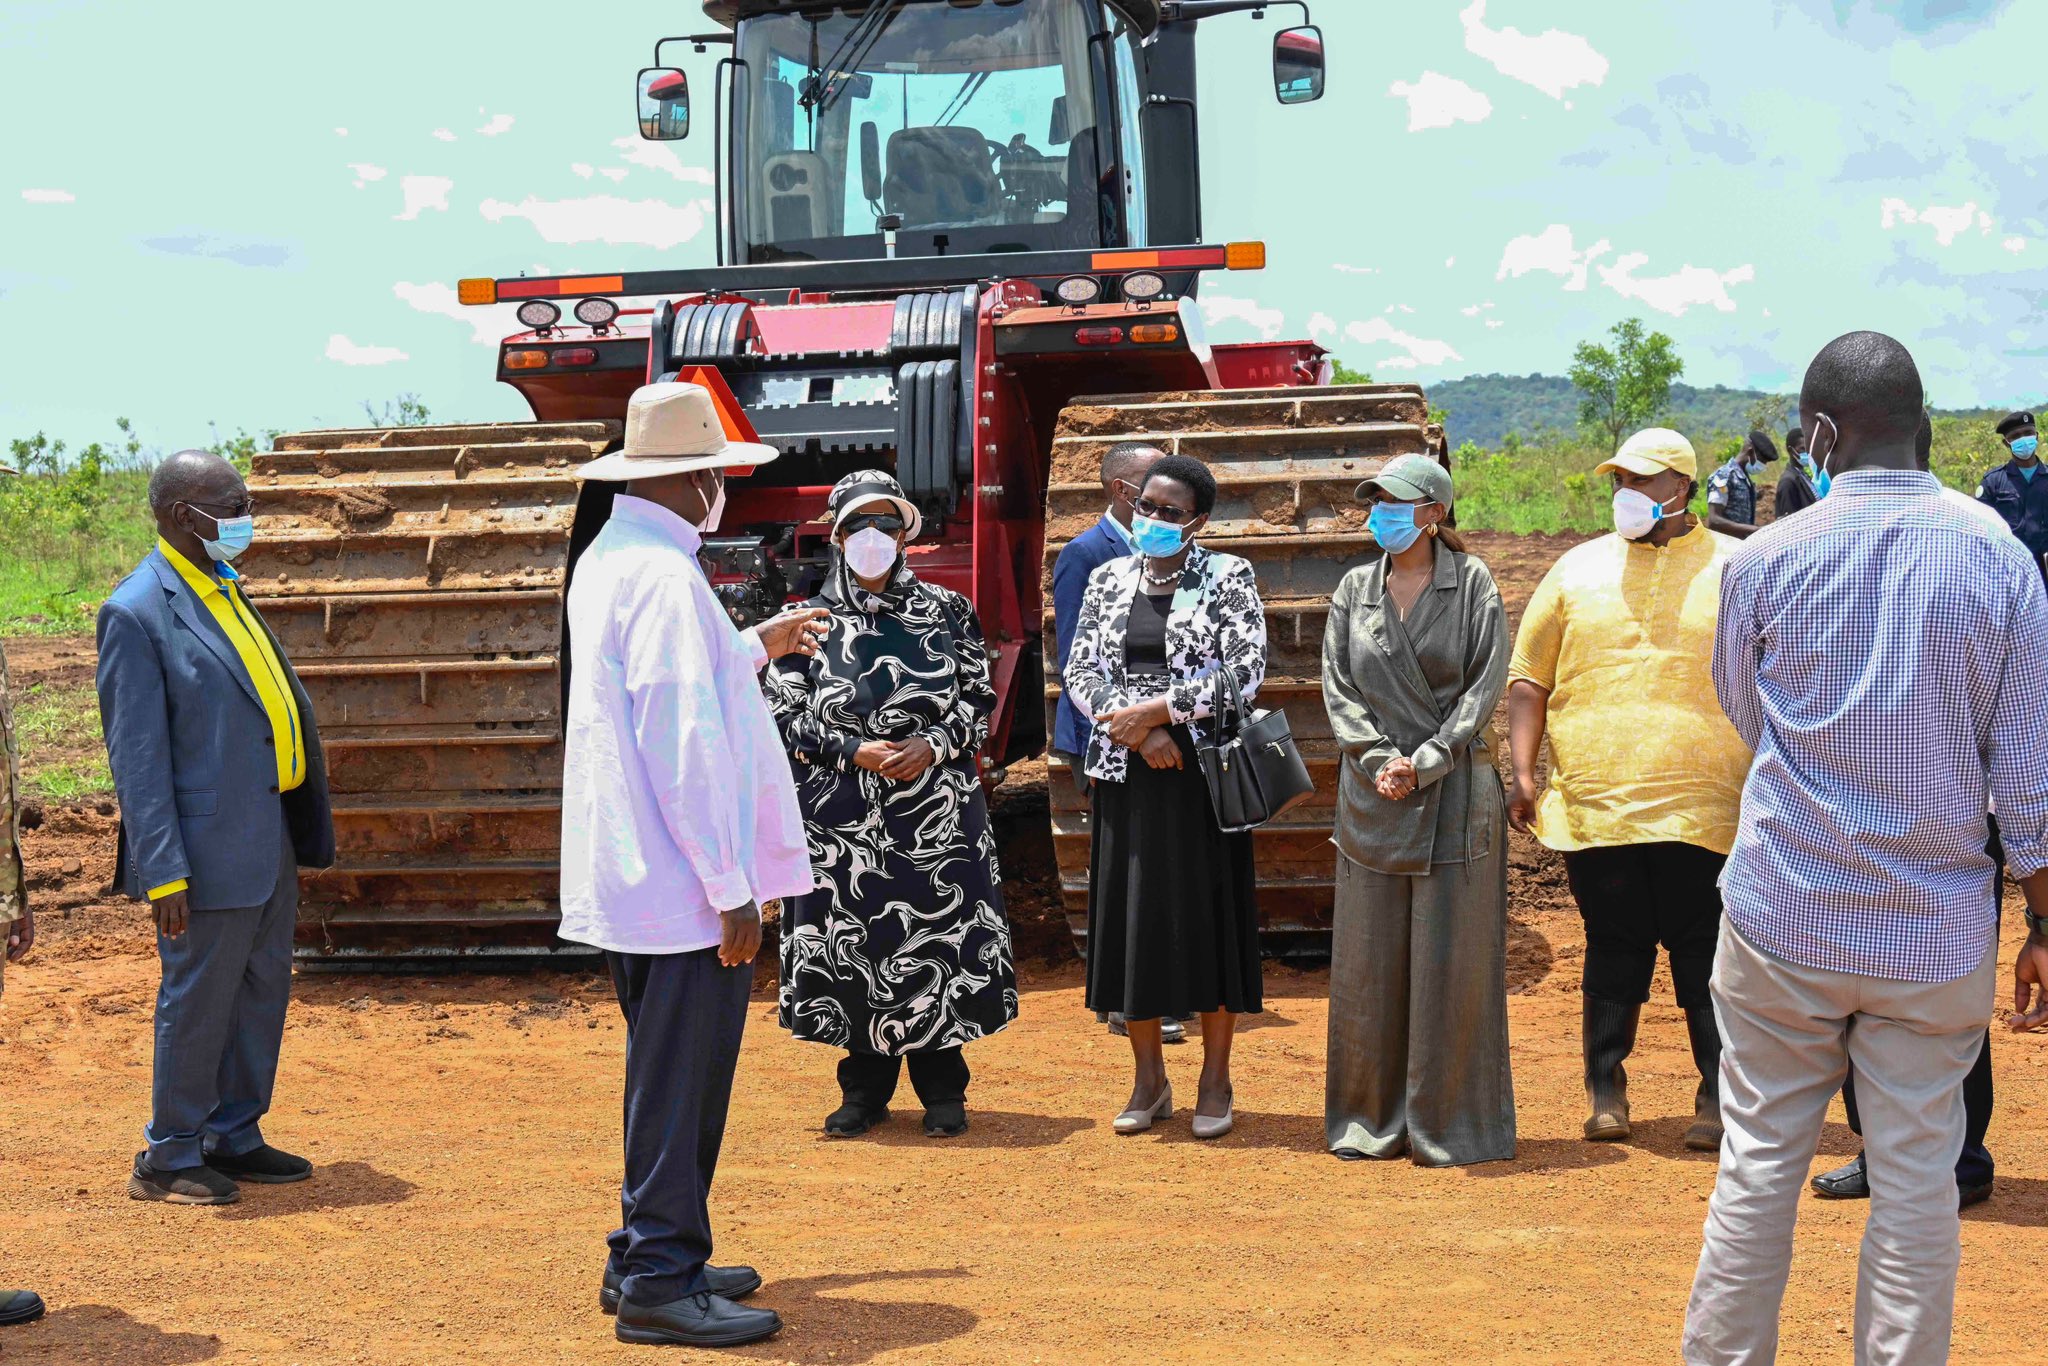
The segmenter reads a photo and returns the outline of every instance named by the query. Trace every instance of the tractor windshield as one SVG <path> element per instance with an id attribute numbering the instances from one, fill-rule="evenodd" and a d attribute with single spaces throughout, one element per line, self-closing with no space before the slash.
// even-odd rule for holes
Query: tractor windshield
<path id="1" fill-rule="evenodd" d="M 741 65 L 734 99 L 733 208 L 741 259 L 752 262 L 883 256 L 882 218 L 899 217 L 898 254 L 923 255 L 1088 247 L 1115 244 L 1123 209 L 1117 197 L 1134 192 L 1120 171 L 1117 143 L 1096 113 L 1121 71 L 1106 71 L 1091 39 L 1102 10 L 1090 0 L 901 0 L 883 5 L 852 4 L 746 18 L 737 37 Z M 1110 45 L 1116 67 L 1136 66 L 1135 37 L 1119 32 Z"/>

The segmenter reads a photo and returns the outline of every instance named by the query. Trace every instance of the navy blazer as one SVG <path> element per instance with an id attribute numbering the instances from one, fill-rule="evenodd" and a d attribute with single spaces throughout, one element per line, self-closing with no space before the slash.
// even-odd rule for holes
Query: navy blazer
<path id="1" fill-rule="evenodd" d="M 1133 554 L 1127 543 L 1106 522 L 1106 514 L 1095 525 L 1064 547 L 1056 558 L 1052 579 L 1057 650 L 1058 677 L 1064 678 L 1091 574 L 1099 565 Z M 1052 748 L 1057 752 L 1078 757 L 1086 756 L 1092 732 L 1092 718 L 1076 708 L 1064 690 L 1058 702 Z"/>
<path id="2" fill-rule="evenodd" d="M 270 721 L 228 635 L 159 549 L 125 579 L 99 610 L 97 686 L 105 739 L 122 819 L 115 882 L 130 898 L 145 899 L 149 889 L 186 878 L 191 910 L 252 908 L 267 903 L 278 883 L 280 824 L 286 823 L 300 867 L 329 867 L 335 860 L 335 844 L 326 773 L 311 703 L 287 656 L 263 622 L 298 705 L 305 739 L 307 777 L 279 801 L 277 759 Z"/>

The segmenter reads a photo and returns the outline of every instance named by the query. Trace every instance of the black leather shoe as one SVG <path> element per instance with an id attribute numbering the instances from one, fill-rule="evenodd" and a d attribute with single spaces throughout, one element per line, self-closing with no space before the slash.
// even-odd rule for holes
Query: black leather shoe
<path id="1" fill-rule="evenodd" d="M 1965 1209 L 1988 1200 L 1993 1191 L 1993 1182 L 1987 1180 L 1983 1183 L 1964 1185 L 1959 1183 L 1959 1209 Z"/>
<path id="2" fill-rule="evenodd" d="M 239 1201 L 240 1191 L 234 1180 L 206 1165 L 160 1171 L 149 1166 L 146 1152 L 137 1154 L 127 1193 L 134 1199 L 186 1205 L 224 1205 Z"/>
<path id="3" fill-rule="evenodd" d="M 926 1108 L 923 1125 L 925 1136 L 948 1138 L 964 1135 L 970 1127 L 963 1102 L 942 1102 Z"/>
<path id="4" fill-rule="evenodd" d="M 30 1323 L 44 1317 L 46 1306 L 37 1294 L 29 1291 L 0 1291 L 0 1326 L 10 1326 Z"/>
<path id="5" fill-rule="evenodd" d="M 615 1335 L 619 1341 L 633 1344 L 714 1347 L 738 1346 L 762 1340 L 779 1332 L 783 1324 L 774 1311 L 743 1307 L 715 1294 L 701 1293 L 656 1306 L 641 1306 L 627 1299 L 621 1302 L 615 1324 Z"/>
<path id="6" fill-rule="evenodd" d="M 1859 1153 L 1850 1163 L 1812 1178 L 1810 1183 L 1814 1191 L 1823 1198 L 1849 1200 L 1868 1199 L 1870 1194 L 1864 1154 Z"/>
<path id="7" fill-rule="evenodd" d="M 710 1292 L 732 1301 L 742 1300 L 756 1292 L 764 1282 L 756 1270 L 745 1266 L 724 1268 L 707 1265 L 704 1269 Z M 623 1277 L 614 1273 L 607 1267 L 603 1277 L 600 1295 L 600 1308 L 605 1314 L 616 1315 L 621 1300 Z"/>
<path id="8" fill-rule="evenodd" d="M 863 1135 L 875 1126 L 891 1118 L 888 1109 L 870 1110 L 853 1103 L 847 1103 L 827 1117 L 824 1123 L 824 1131 L 828 1136 L 849 1138 Z"/>
<path id="9" fill-rule="evenodd" d="M 243 1154 L 212 1153 L 207 1156 L 207 1165 L 236 1181 L 261 1184 L 291 1184 L 309 1179 L 313 1168 L 309 1160 L 279 1150 L 266 1144 Z"/>

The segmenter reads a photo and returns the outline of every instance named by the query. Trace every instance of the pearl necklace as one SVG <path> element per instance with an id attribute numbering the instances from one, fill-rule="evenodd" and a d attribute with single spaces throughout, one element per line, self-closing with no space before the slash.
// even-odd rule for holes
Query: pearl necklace
<path id="1" fill-rule="evenodd" d="M 1177 569 L 1173 570 L 1162 576 L 1154 575 L 1149 568 L 1150 559 L 1148 558 L 1142 572 L 1145 582 L 1152 587 L 1167 587 L 1177 585 L 1181 576 L 1181 571 Z"/>

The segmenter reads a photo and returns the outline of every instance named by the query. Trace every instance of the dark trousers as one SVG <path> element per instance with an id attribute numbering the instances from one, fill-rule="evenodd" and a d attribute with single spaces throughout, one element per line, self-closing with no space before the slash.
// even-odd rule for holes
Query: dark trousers
<path id="1" fill-rule="evenodd" d="M 291 987 L 292 946 L 299 899 L 296 859 L 287 830 L 282 834 L 277 882 L 267 903 L 252 908 L 190 912 L 183 935 L 158 939 L 162 976 L 156 1004 L 151 1119 L 145 1131 L 149 1165 L 160 1172 L 199 1165 L 211 1154 L 241 1155 L 264 1145 L 259 1123 L 271 1105 Z"/>
<path id="2" fill-rule="evenodd" d="M 1569 886 L 1582 914 L 1587 938 L 1582 984 L 1584 994 L 1622 1005 L 1647 1002 L 1660 944 L 1668 951 L 1677 1005 L 1691 1011 L 1710 1007 L 1709 985 L 1720 928 L 1722 901 L 1717 881 L 1726 857 L 1689 843 L 1666 842 L 1592 848 L 1563 854 Z"/>
<path id="3" fill-rule="evenodd" d="M 622 1226 L 609 1236 L 609 1270 L 623 1278 L 622 1294 L 636 1305 L 657 1306 L 706 1289 L 704 1270 L 714 1246 L 707 1202 L 724 1134 L 753 975 L 752 966 L 722 967 L 715 947 L 687 953 L 648 955 L 607 952 L 606 959 L 627 1026 Z"/>
<path id="4" fill-rule="evenodd" d="M 971 1074 L 960 1047 L 914 1051 L 908 1054 L 908 1068 L 913 1089 L 927 1109 L 942 1103 L 964 1103 L 965 1091 Z M 838 1078 L 845 1101 L 871 1111 L 885 1108 L 895 1094 L 904 1059 L 900 1056 L 850 1052 L 838 1064 Z"/>

